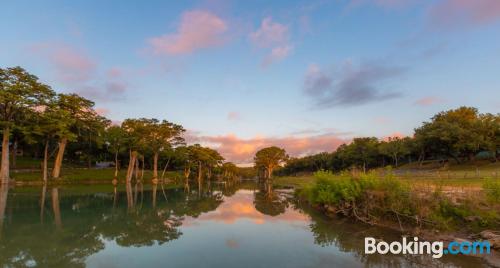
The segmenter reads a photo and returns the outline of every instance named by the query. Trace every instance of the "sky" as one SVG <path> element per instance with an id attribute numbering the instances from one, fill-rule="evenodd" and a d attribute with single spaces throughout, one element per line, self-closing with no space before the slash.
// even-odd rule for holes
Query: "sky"
<path id="1" fill-rule="evenodd" d="M 187 140 L 215 148 L 228 160 L 240 164 L 249 164 L 256 150 L 271 145 L 283 146 L 291 156 L 299 156 L 334 150 L 339 145 L 361 136 L 411 136 L 415 128 L 438 112 L 463 106 L 473 106 L 483 113 L 499 113 L 500 106 L 500 0 L 370 0 L 250 1 L 220 0 L 184 1 L 2 1 L 0 52 L 0 67 L 21 66 L 61 93 L 76 93 L 95 101 L 97 111 L 117 123 L 125 119 L 142 117 L 164 119 L 185 126 Z"/>

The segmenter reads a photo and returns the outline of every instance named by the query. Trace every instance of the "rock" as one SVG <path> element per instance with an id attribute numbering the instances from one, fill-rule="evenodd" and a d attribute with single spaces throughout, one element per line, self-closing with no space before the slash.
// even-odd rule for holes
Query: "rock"
<path id="1" fill-rule="evenodd" d="M 491 247 L 494 249 L 500 249 L 500 237 L 498 237 L 496 238 L 488 239 L 489 242 Z"/>
<path id="2" fill-rule="evenodd" d="M 491 252 L 491 254 L 485 254 L 483 258 L 487 264 L 493 267 L 500 268 L 500 254 L 499 252 L 494 250 L 494 251 Z"/>
<path id="3" fill-rule="evenodd" d="M 480 235 L 483 239 L 487 239 L 500 238 L 500 234 L 497 234 L 496 232 L 489 230 L 485 230 L 480 233 Z"/>

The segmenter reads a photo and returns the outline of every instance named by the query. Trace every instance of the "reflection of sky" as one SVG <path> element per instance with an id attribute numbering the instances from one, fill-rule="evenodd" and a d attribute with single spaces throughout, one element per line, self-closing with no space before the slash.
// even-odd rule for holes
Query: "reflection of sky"
<path id="1" fill-rule="evenodd" d="M 250 221 L 255 224 L 263 224 L 269 222 L 285 221 L 290 223 L 297 222 L 305 222 L 309 220 L 308 216 L 297 211 L 289 208 L 282 214 L 275 217 L 271 216 L 265 215 L 255 209 L 253 202 L 253 191 L 247 190 L 240 190 L 237 194 L 225 199 L 225 202 L 220 205 L 217 210 L 203 214 L 196 218 L 191 217 L 187 217 L 183 223 L 184 228 L 185 227 L 202 224 L 207 221 L 211 221 L 220 222 L 226 224 L 233 224 L 239 221 Z"/>
<path id="2" fill-rule="evenodd" d="M 202 214 L 197 218 L 186 218 L 180 229 L 183 234 L 180 238 L 161 245 L 155 245 L 148 247 L 120 247 L 113 241 L 105 241 L 106 248 L 88 258 L 86 264 L 93 267 L 134 267 L 138 266 L 151 267 L 282 267 L 286 263 L 288 267 L 326 267 L 342 266 L 353 267 L 360 265 L 353 255 L 346 253 L 341 253 L 333 246 L 322 247 L 315 244 L 309 226 L 311 222 L 309 216 L 288 207 L 284 213 L 274 217 L 262 214 L 253 207 L 253 191 L 242 190 L 227 199 L 214 211 Z"/>

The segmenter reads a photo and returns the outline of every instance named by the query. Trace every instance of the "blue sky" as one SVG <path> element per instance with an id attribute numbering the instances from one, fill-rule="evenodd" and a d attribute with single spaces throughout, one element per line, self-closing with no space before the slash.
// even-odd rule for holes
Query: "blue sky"
<path id="1" fill-rule="evenodd" d="M 0 67 L 21 65 L 59 92 L 76 92 L 95 101 L 99 111 L 117 122 L 129 117 L 154 117 L 182 124 L 188 131 L 188 139 L 212 146 L 220 150 L 226 158 L 241 163 L 248 162 L 256 149 L 271 144 L 283 145 L 293 156 L 332 150 L 339 144 L 357 136 L 411 135 L 414 128 L 437 112 L 464 105 L 477 107 L 482 112 L 498 113 L 500 107 L 500 0 L 428 0 L 244 1 L 209 1 L 57 1 L 7 1 L 3 3 L 0 23 L 4 25 L 0 45 Z"/>

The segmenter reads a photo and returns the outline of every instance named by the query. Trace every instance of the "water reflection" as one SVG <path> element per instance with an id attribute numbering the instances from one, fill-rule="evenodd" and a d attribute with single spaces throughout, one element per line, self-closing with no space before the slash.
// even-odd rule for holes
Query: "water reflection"
<path id="1" fill-rule="evenodd" d="M 145 185 L 140 183 L 123 185 L 22 188 L 9 189 L 5 187 L 0 188 L 0 260 L 0 266 L 22 266 L 67 267 L 102 266 L 131 267 L 138 266 L 207 267 L 249 266 L 327 267 L 338 266 L 350 267 L 367 266 L 440 266 L 483 265 L 478 259 L 451 257 L 436 261 L 426 257 L 412 257 L 369 255 L 363 255 L 363 237 L 370 236 L 391 240 L 400 238 L 397 233 L 339 219 L 335 220 L 327 219 L 310 208 L 294 199 L 291 191 L 275 189 L 269 184 L 259 184 L 244 181 L 239 183 L 231 182 L 215 182 L 193 187 L 170 188 L 161 184 Z"/>

